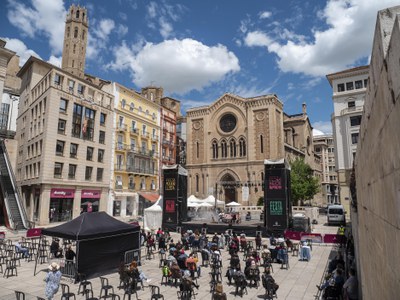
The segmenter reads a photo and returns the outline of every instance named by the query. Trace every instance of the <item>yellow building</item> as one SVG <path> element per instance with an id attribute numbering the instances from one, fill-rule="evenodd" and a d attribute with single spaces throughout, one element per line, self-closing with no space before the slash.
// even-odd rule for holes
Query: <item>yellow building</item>
<path id="1" fill-rule="evenodd" d="M 113 87 L 113 93 L 115 97 L 114 129 L 114 154 L 112 164 L 113 175 L 112 184 L 112 189 L 109 210 L 115 216 L 135 216 L 143 214 L 143 210 L 158 198 L 159 192 L 159 169 L 160 105 L 152 98 L 147 98 L 143 95 L 133 90 L 114 82 Z"/>

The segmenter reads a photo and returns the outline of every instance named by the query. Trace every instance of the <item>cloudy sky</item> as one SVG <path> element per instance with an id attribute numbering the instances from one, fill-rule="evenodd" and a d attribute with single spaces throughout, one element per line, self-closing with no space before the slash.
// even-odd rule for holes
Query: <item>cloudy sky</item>
<path id="1" fill-rule="evenodd" d="M 284 111 L 289 114 L 301 113 L 301 103 L 306 102 L 309 116 L 314 128 L 331 134 L 330 116 L 333 110 L 331 87 L 324 75 L 348 68 L 368 64 L 370 55 L 377 11 L 382 9 L 400 4 L 398 0 L 334 0 L 288 1 L 266 0 L 163 0 L 159 1 L 137 0 L 90 0 L 1 0 L 0 21 L 0 37 L 7 41 L 6 47 L 20 54 L 22 65 L 32 54 L 60 66 L 66 11 L 72 3 L 87 7 L 90 25 L 86 65 L 86 72 L 139 90 L 146 85 L 163 86 L 165 95 L 181 100 L 184 114 L 186 109 L 211 103 L 226 92 L 248 97 L 273 93 L 277 95 L 284 104 Z"/>

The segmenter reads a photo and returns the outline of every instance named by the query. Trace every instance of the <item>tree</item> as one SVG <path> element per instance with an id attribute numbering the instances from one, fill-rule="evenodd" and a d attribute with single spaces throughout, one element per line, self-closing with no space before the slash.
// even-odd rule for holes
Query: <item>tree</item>
<path id="1" fill-rule="evenodd" d="M 264 197 L 262 196 L 260 197 L 259 197 L 257 202 L 257 206 L 264 206 Z"/>
<path id="2" fill-rule="evenodd" d="M 293 205 L 304 205 L 304 201 L 311 199 L 318 193 L 319 189 L 319 180 L 313 175 L 313 171 L 311 167 L 301 158 L 296 158 L 291 164 L 291 189 L 292 201 Z"/>

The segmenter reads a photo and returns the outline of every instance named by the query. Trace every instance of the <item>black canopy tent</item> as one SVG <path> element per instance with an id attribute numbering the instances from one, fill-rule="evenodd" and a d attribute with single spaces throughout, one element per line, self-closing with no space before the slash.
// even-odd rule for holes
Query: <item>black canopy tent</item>
<path id="1" fill-rule="evenodd" d="M 88 279 L 110 273 L 117 270 L 121 262 L 124 261 L 124 255 L 126 251 L 136 250 L 139 251 L 140 247 L 140 226 L 128 224 L 120 221 L 110 216 L 104 212 L 96 212 L 92 213 L 84 213 L 67 223 L 54 227 L 42 230 L 42 235 L 64 238 L 76 241 L 76 258 L 77 272 L 85 274 Z"/>

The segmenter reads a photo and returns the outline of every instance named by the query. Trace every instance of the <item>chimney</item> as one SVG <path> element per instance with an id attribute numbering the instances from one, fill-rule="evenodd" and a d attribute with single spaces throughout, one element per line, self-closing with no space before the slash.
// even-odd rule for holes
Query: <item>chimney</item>
<path id="1" fill-rule="evenodd" d="M 307 114 L 307 106 L 305 102 L 303 103 L 302 104 L 302 110 L 303 114 Z"/>

